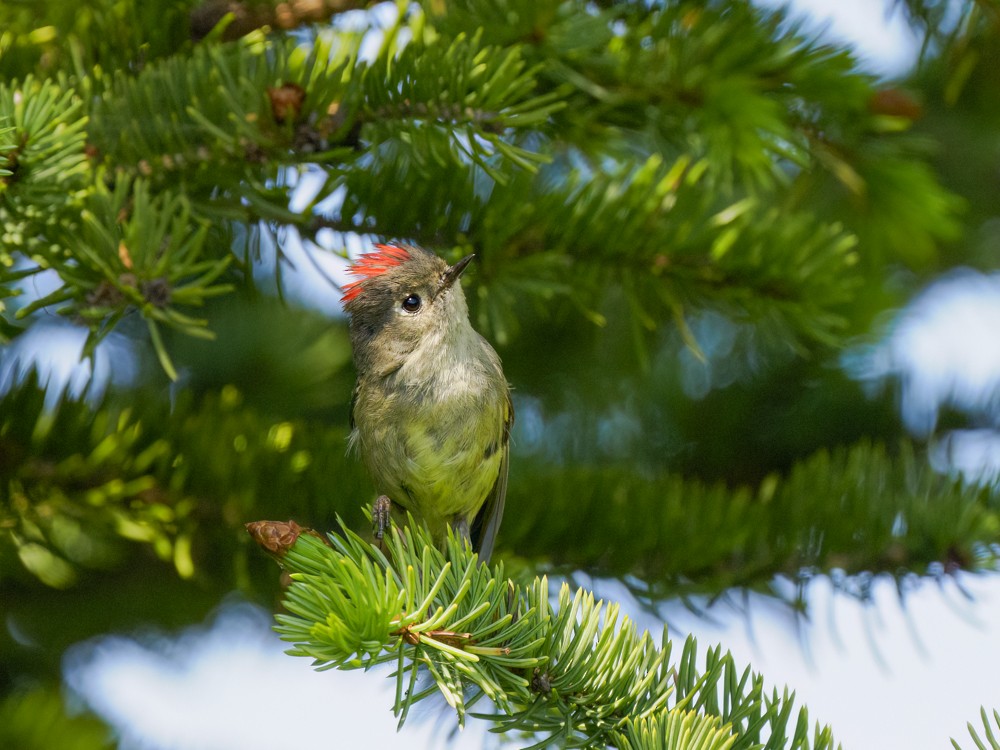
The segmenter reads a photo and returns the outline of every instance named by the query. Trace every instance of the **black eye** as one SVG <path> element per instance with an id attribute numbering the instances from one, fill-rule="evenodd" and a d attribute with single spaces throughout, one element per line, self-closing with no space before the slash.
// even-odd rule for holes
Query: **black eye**
<path id="1" fill-rule="evenodd" d="M 403 300 L 402 305 L 403 310 L 413 313 L 419 310 L 422 302 L 420 296 L 415 294 L 411 294 Z"/>

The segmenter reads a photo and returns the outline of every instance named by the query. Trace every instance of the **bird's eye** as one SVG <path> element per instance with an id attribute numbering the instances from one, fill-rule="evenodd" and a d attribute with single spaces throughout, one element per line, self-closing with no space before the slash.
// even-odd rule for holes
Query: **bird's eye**
<path id="1" fill-rule="evenodd" d="M 415 294 L 411 294 L 405 298 L 402 303 L 402 309 L 407 312 L 414 313 L 420 309 L 422 302 L 420 296 Z"/>

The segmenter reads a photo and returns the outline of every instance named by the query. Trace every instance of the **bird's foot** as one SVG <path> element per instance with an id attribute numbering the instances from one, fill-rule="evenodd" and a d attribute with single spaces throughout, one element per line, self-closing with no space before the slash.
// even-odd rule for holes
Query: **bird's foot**
<path id="1" fill-rule="evenodd" d="M 383 541 L 386 531 L 391 527 L 391 517 L 392 501 L 387 495 L 380 495 L 373 504 L 372 511 L 372 520 L 374 537 L 381 550 L 385 551 L 385 546 Z"/>

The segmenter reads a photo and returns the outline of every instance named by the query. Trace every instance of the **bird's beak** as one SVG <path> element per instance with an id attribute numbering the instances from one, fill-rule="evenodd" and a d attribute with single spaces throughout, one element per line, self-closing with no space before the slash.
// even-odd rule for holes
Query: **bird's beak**
<path id="1" fill-rule="evenodd" d="M 448 268 L 443 272 L 439 286 L 435 294 L 437 296 L 452 286 L 475 257 L 475 254 L 470 254 Z"/>

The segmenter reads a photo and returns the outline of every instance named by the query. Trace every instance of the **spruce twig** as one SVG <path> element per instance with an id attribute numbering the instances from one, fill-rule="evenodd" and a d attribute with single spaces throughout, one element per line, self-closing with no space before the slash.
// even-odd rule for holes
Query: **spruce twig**
<path id="1" fill-rule="evenodd" d="M 806 710 L 793 711 L 793 695 L 764 692 L 762 676 L 737 668 L 731 655 L 710 648 L 703 669 L 697 668 L 697 641 L 688 637 L 676 662 L 671 660 L 674 646 L 665 629 L 657 642 L 648 632 L 641 633 L 616 604 L 598 601 L 590 592 L 561 587 L 554 603 L 544 576 L 520 587 L 505 578 L 502 562 L 489 568 L 462 541 L 451 537 L 444 552 L 433 547 L 428 533 L 412 523 L 391 533 L 388 555 L 350 531 L 328 535 L 329 545 L 307 533 L 290 538 L 280 562 L 292 579 L 284 599 L 287 613 L 277 615 L 277 632 L 294 646 L 287 653 L 312 658 L 317 668 L 366 669 L 382 663 L 395 663 L 396 697 L 394 708 L 402 723 L 413 704 L 436 691 L 419 688 L 418 670 L 427 675 L 463 723 L 467 716 L 491 721 L 499 732 L 529 732 L 543 745 L 557 738 L 563 747 L 708 748 L 751 748 L 761 741 L 774 748 L 833 748 L 829 729 L 816 727 L 810 739 Z M 468 712 L 467 708 L 485 697 L 495 706 L 493 711 Z"/>

